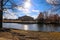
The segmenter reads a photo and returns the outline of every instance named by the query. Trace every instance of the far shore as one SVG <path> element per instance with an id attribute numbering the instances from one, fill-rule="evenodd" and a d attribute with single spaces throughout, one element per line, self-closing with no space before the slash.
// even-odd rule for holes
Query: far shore
<path id="1" fill-rule="evenodd" d="M 2 22 L 5 23 L 15 23 L 26 24 L 60 24 L 60 23 L 47 23 L 35 22 Z"/>
<path id="2" fill-rule="evenodd" d="M 35 21 L 37 20 L 31 21 L 27 21 L 15 20 L 3 20 L 4 23 L 16 23 L 27 24 L 60 24 L 60 22 L 54 22 L 46 21 L 48 22 L 42 21 Z"/>

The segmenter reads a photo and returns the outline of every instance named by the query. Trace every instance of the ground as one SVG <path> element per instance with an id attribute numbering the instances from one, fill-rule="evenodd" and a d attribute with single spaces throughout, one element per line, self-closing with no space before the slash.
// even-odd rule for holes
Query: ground
<path id="1" fill-rule="evenodd" d="M 0 30 L 0 40 L 60 40 L 60 32 L 44 32 L 38 31 L 40 32 L 34 31 L 29 31 L 23 30 L 11 29 L 4 29 Z"/>

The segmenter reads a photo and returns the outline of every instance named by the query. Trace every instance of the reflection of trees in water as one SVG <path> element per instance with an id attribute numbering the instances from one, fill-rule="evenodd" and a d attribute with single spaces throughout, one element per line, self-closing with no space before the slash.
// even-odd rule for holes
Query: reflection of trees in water
<path id="1" fill-rule="evenodd" d="M 49 32 L 53 31 L 60 31 L 60 30 L 59 30 L 60 26 L 59 24 L 37 24 L 39 32 L 40 31 L 44 31 Z"/>
<path id="2" fill-rule="evenodd" d="M 58 24 L 51 24 L 52 28 L 53 26 L 54 31 L 59 31 L 60 27 L 60 25 Z"/>
<path id="3" fill-rule="evenodd" d="M 52 27 L 56 27 L 60 26 L 59 24 L 48 24 L 51 25 Z"/>
<path id="4" fill-rule="evenodd" d="M 60 25 L 58 24 L 47 24 L 49 27 L 51 31 L 59 31 Z"/>
<path id="5" fill-rule="evenodd" d="M 37 24 L 38 30 L 40 31 L 45 30 L 43 28 L 44 24 Z"/>

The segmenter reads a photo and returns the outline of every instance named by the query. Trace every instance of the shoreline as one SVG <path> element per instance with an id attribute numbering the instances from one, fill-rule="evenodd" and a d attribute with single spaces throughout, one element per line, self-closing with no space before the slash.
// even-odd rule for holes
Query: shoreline
<path id="1" fill-rule="evenodd" d="M 42 23 L 32 22 L 34 23 L 28 22 L 1 22 L 4 23 L 15 23 L 26 24 L 60 24 L 60 23 Z"/>

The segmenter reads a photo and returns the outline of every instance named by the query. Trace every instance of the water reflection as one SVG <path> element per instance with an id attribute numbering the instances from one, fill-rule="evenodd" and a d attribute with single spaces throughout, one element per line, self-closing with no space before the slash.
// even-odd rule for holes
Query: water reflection
<path id="1" fill-rule="evenodd" d="M 60 25 L 58 24 L 51 24 L 51 26 L 53 26 L 54 31 L 58 32 L 59 30 L 60 32 Z"/>
<path id="2" fill-rule="evenodd" d="M 44 24 L 37 24 L 38 30 L 43 31 L 44 30 L 43 25 Z"/>
<path id="3" fill-rule="evenodd" d="M 53 31 L 60 32 L 60 25 L 56 24 L 37 24 L 37 26 L 40 32 L 41 31 L 48 31 L 46 32 Z"/>
<path id="4" fill-rule="evenodd" d="M 28 30 L 28 25 L 24 25 L 24 30 Z"/>
<path id="5" fill-rule="evenodd" d="M 60 32 L 60 25 L 56 24 L 24 24 L 12 23 L 3 23 L 3 27 L 6 28 L 12 28 L 25 30 L 37 31 L 41 31 L 52 32 L 50 31 Z"/>

